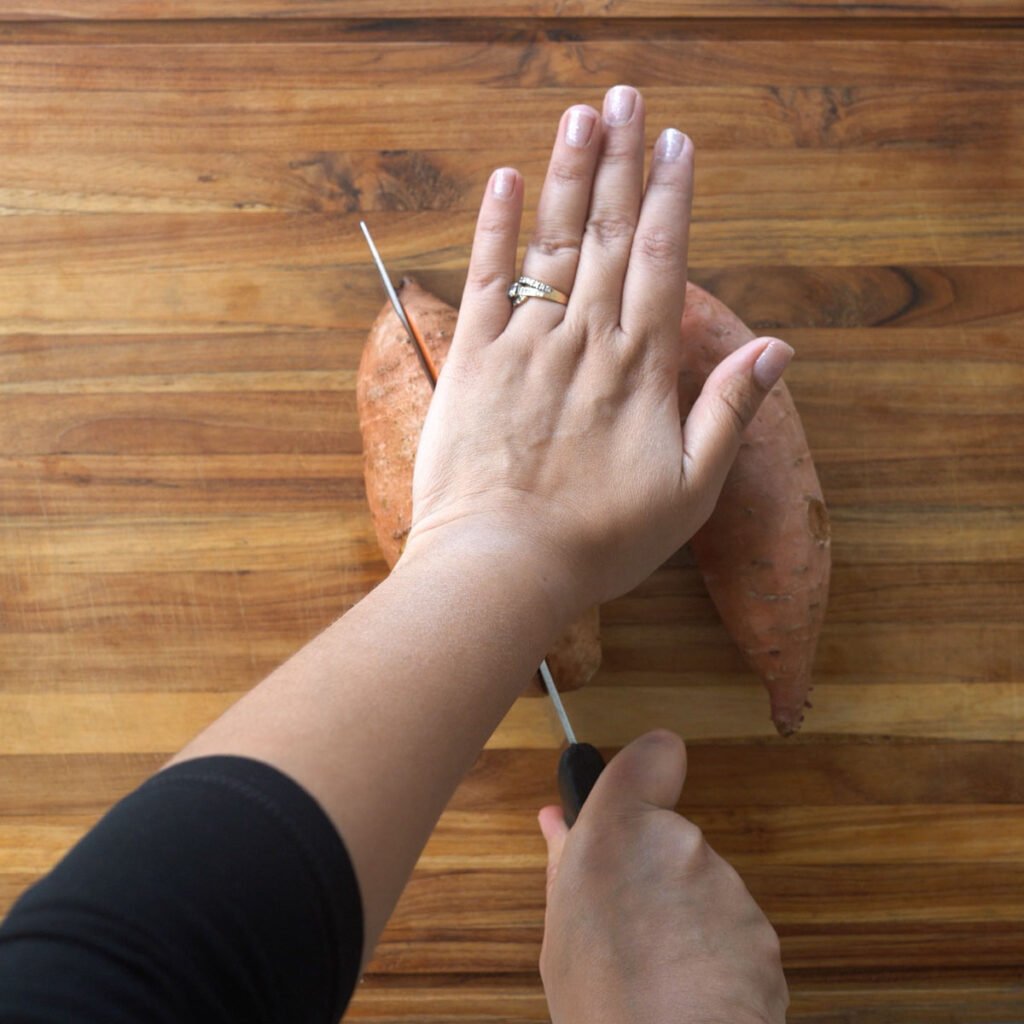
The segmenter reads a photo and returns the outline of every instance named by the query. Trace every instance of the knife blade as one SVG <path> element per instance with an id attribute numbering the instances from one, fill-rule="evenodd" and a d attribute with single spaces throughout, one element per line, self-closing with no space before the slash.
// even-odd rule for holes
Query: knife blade
<path id="1" fill-rule="evenodd" d="M 409 340 L 416 352 L 422 368 L 432 388 L 436 388 L 437 372 L 426 348 L 425 342 L 410 320 L 398 294 L 393 285 L 365 221 L 359 220 L 360 228 L 368 245 L 374 262 L 382 280 L 386 293 L 398 318 L 405 330 Z"/>

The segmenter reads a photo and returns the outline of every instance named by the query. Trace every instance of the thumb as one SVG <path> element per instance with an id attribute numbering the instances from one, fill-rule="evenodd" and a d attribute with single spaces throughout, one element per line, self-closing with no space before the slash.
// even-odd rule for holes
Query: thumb
<path id="1" fill-rule="evenodd" d="M 794 350 L 786 343 L 777 339 L 761 337 L 751 341 L 724 359 L 709 376 L 683 425 L 683 475 L 689 488 L 696 492 L 717 497 L 738 451 L 742 434 L 757 413 L 762 402 L 777 382 L 793 356 Z"/>
<path id="2" fill-rule="evenodd" d="M 550 900 L 552 886 L 556 877 L 565 841 L 568 835 L 568 828 L 564 819 L 562 808 L 558 806 L 546 806 L 538 813 L 538 822 L 543 836 L 546 842 L 548 855 L 546 889 L 547 898 Z"/>
<path id="3" fill-rule="evenodd" d="M 610 813 L 621 814 L 625 809 L 647 810 L 653 808 L 674 810 L 679 800 L 685 779 L 687 759 L 684 743 L 678 735 L 666 729 L 658 729 L 641 736 L 620 751 L 609 763 L 598 779 L 580 814 L 580 819 Z"/>

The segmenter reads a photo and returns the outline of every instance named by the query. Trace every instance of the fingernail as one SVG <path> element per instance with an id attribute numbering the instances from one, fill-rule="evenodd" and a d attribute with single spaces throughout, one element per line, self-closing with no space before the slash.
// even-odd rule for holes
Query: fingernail
<path id="1" fill-rule="evenodd" d="M 574 107 L 569 112 L 565 132 L 565 139 L 568 144 L 576 148 L 584 148 L 590 140 L 596 119 L 592 111 L 585 107 Z"/>
<path id="2" fill-rule="evenodd" d="M 672 162 L 679 158 L 683 151 L 687 138 L 685 134 L 673 128 L 668 128 L 663 131 L 659 137 L 655 149 L 655 158 L 667 162 Z"/>
<path id="3" fill-rule="evenodd" d="M 773 339 L 755 362 L 753 369 L 753 376 L 760 387 L 765 390 L 770 390 L 779 379 L 795 354 L 793 348 L 781 340 Z"/>
<path id="4" fill-rule="evenodd" d="M 511 196 L 514 190 L 515 184 L 515 173 L 512 169 L 504 168 L 495 172 L 492 183 L 492 190 L 494 195 L 500 198 L 507 198 Z"/>
<path id="5" fill-rule="evenodd" d="M 611 125 L 623 125 L 629 122 L 633 115 L 636 103 L 637 91 L 630 86 L 616 86 L 607 93 L 604 104 L 604 118 Z"/>

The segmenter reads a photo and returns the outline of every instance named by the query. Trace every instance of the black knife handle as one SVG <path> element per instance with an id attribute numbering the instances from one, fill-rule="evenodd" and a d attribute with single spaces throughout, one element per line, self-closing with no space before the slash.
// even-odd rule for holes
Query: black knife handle
<path id="1" fill-rule="evenodd" d="M 597 749 L 588 743 L 577 743 L 569 746 L 561 755 L 558 767 L 558 781 L 564 816 L 567 826 L 573 826 L 584 803 L 605 766 L 605 762 Z"/>

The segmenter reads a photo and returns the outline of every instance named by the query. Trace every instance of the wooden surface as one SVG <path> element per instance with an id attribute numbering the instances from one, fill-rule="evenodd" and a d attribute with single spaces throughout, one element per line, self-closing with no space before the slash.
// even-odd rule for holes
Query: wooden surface
<path id="1" fill-rule="evenodd" d="M 786 376 L 805 422 L 833 519 L 834 586 L 818 662 L 815 707 L 798 739 L 773 737 L 765 697 L 730 644 L 684 551 L 636 591 L 604 608 L 605 667 L 591 688 L 567 698 L 580 734 L 611 751 L 648 727 L 668 723 L 690 740 L 690 776 L 681 806 L 739 869 L 781 933 L 797 1022 L 1013 1022 L 1024 1019 L 1024 38 L 1021 0 L 826 4 L 787 0 L 459 3 L 442 10 L 404 0 L 381 22 L 377 2 L 0 0 L 0 682 L 0 904 L 4 907 L 117 799 L 260 677 L 383 578 L 364 501 L 353 385 L 361 344 L 382 297 L 356 225 L 366 215 L 390 264 L 457 302 L 477 200 L 490 168 L 513 162 L 527 174 L 530 212 L 560 109 L 626 80 L 646 90 L 652 138 L 668 122 L 690 131 L 699 149 L 691 275 L 755 323 L 792 341 L 799 355 Z M 516 705 L 444 815 L 353 1005 L 353 1020 L 439 1022 L 547 1019 L 536 968 L 542 926 L 543 852 L 533 813 L 554 796 L 557 731 L 544 701 Z"/>

